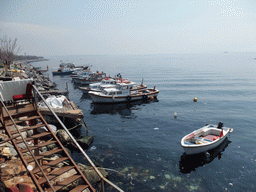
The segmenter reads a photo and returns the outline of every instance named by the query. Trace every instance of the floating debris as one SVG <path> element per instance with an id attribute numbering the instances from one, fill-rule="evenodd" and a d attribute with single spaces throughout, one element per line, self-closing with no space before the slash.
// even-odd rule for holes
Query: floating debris
<path id="1" fill-rule="evenodd" d="M 171 179 L 170 175 L 169 174 L 165 174 L 165 178 L 167 179 Z"/>
<path id="2" fill-rule="evenodd" d="M 98 148 L 96 146 L 92 146 L 89 150 L 90 151 L 96 150 Z"/>

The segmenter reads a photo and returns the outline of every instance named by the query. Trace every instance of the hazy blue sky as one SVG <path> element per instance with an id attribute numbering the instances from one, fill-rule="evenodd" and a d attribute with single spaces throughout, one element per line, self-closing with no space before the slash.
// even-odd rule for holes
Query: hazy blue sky
<path id="1" fill-rule="evenodd" d="M 48 56 L 46 55 L 72 55 L 95 54 L 152 54 L 173 53 L 196 52 L 251 51 L 255 51 L 256 45 L 256 2 L 253 0 L 216 0 L 209 1 L 197 0 L 192 1 L 188 0 L 71 0 L 32 0 L 28 1 L 8 0 L 0 0 L 0 36 L 6 35 L 12 38 L 18 38 L 18 43 L 23 49 L 20 54 Z"/>

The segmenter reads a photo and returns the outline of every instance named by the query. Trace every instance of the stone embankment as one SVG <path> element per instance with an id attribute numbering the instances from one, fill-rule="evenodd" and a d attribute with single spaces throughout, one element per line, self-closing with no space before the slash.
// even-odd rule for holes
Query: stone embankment
<path id="1" fill-rule="evenodd" d="M 11 141 L 3 143 L 0 144 L 0 192 L 5 191 L 9 188 L 21 188 L 25 186 L 19 184 L 24 184 L 29 188 L 35 190 L 35 186 L 28 173 L 27 168 L 34 168 L 36 164 L 32 163 L 28 166 L 30 167 L 25 168 L 18 155 Z M 24 79 L 33 78 L 36 86 L 39 91 L 52 90 L 57 90 L 56 84 L 51 82 L 49 78 L 45 76 L 38 70 L 33 67 L 27 63 L 16 63 L 16 66 L 19 66 L 20 70 L 25 72 L 12 72 L 12 78 L 20 79 Z M 78 166 L 91 183 L 96 183 L 100 181 L 100 178 L 91 166 L 84 165 L 79 163 Z M 71 140 L 64 130 L 55 130 L 57 136 L 61 142 L 66 147 L 73 146 L 69 149 L 76 150 L 75 144 Z M 87 136 L 81 139 L 77 139 L 78 143 L 84 148 L 88 148 L 88 147 L 93 141 L 93 136 Z M 65 174 L 61 177 L 58 177 L 51 182 L 56 183 L 63 180 L 73 174 L 71 170 Z M 3 127 L 0 126 L 0 142 L 8 138 Z M 55 148 L 54 144 L 46 147 L 41 148 L 39 152 L 44 152 Z M 43 159 L 42 164 L 60 157 L 56 155 L 47 159 Z M 55 170 L 61 167 L 63 165 L 59 165 L 60 167 L 48 169 L 45 171 L 46 175 Z M 34 132 L 25 132 L 21 134 L 25 138 L 31 136 Z M 103 169 L 99 169 L 104 177 L 108 177 L 108 173 Z M 23 128 L 27 126 L 29 122 L 27 122 L 23 125 L 18 126 L 19 129 Z M 18 144 L 23 146 L 18 146 L 26 148 L 25 144 Z M 27 143 L 31 146 L 33 146 L 33 142 Z M 47 137 L 46 139 L 39 142 L 47 142 Z M 47 131 L 43 129 L 39 131 Z M 41 177 L 40 173 L 37 177 Z M 71 151 L 67 149 L 67 151 Z M 27 154 L 28 156 L 31 154 Z M 76 185 L 76 183 L 73 184 Z"/>

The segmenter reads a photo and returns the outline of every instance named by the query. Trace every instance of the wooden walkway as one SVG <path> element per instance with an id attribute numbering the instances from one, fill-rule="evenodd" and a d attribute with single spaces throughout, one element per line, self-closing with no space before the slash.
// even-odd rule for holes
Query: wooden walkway
<path id="1" fill-rule="evenodd" d="M 34 103 L 30 104 L 21 105 L 16 108 L 12 105 L 7 107 L 9 111 L 7 113 L 5 109 L 0 102 L 1 108 L 1 122 L 5 130 L 13 144 L 24 165 L 28 170 L 35 185 L 40 192 L 49 191 L 58 191 L 62 189 L 66 189 L 66 191 L 77 192 L 86 191 L 90 192 L 95 190 L 72 159 L 56 136 L 52 131 L 40 112 L 36 108 Z M 60 182 L 54 182 L 55 179 L 66 173 L 73 169 L 74 174 L 65 179 Z M 29 130 L 33 130 L 33 134 L 25 139 L 15 136 L 21 133 L 31 131 Z M 57 147 L 49 151 L 44 152 L 40 152 L 40 148 L 46 147 L 55 143 Z M 19 129 L 13 129 L 14 125 L 12 118 L 16 125 L 20 125 L 25 122 L 29 121 L 30 125 L 26 127 L 25 126 Z M 54 160 L 50 160 L 43 164 L 43 160 L 57 154 L 62 156 Z M 42 127 L 46 127 L 48 131 L 40 133 L 36 129 Z M 20 148 L 20 143 L 25 143 L 28 147 L 24 148 Z M 37 165 L 31 169 L 28 168 L 31 163 Z M 48 138 L 48 142 L 42 142 L 46 136 Z M 78 185 L 70 185 L 75 182 L 80 184 Z M 60 168 L 58 167 L 60 164 L 64 165 Z M 47 169 L 47 174 L 45 173 Z"/>

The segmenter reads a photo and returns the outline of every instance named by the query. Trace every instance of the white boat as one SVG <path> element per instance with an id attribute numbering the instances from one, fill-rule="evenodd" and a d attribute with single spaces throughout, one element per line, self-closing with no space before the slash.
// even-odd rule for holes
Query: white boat
<path id="1" fill-rule="evenodd" d="M 58 71 L 53 71 L 52 74 L 55 75 L 68 75 L 72 74 L 72 73 L 74 70 L 70 68 L 59 68 Z"/>
<path id="2" fill-rule="evenodd" d="M 89 84 L 89 86 L 85 87 L 79 87 L 80 90 L 84 93 L 88 93 L 90 91 L 102 91 L 103 89 L 109 87 L 107 88 L 111 88 L 115 87 L 115 86 L 118 81 L 118 80 L 111 78 L 107 78 L 109 77 L 105 78 L 101 81 L 101 82 Z M 107 85 L 106 87 L 103 85 Z M 111 86 L 108 86 L 109 85 Z"/>
<path id="3" fill-rule="evenodd" d="M 224 128 L 221 122 L 217 125 L 219 126 L 209 124 L 199 129 L 194 131 L 191 133 L 183 137 L 181 141 L 181 144 L 185 151 L 186 155 L 196 154 L 209 151 L 210 150 L 215 148 L 221 144 L 225 139 L 228 135 L 230 133 L 234 130 L 233 129 L 225 127 Z"/>
<path id="4" fill-rule="evenodd" d="M 72 75 L 71 74 L 72 80 L 74 83 L 78 83 L 78 79 L 84 78 L 88 78 L 90 76 L 91 72 L 87 70 L 82 70 L 84 71 L 80 71 L 80 73 Z"/>
<path id="5" fill-rule="evenodd" d="M 122 83 L 126 83 L 126 84 L 130 83 L 130 81 L 126 79 L 118 80 L 120 79 L 110 78 L 106 77 L 108 78 L 103 79 L 101 82 L 97 83 L 89 84 L 89 86 L 87 87 L 79 87 L 80 90 L 84 93 L 88 93 L 90 91 L 100 92 L 105 89 L 108 88 L 115 88 L 117 84 Z M 147 88 L 147 86 L 142 84 L 140 85 L 132 86 L 130 90 L 136 90 L 143 89 Z"/>
<path id="6" fill-rule="evenodd" d="M 88 85 L 94 83 L 99 82 L 104 78 L 106 77 L 106 73 L 101 72 L 103 73 L 101 73 L 97 71 L 96 73 L 90 73 L 89 76 L 85 76 L 81 78 L 77 78 L 75 79 L 75 83 L 81 84 L 84 85 Z"/>
<path id="7" fill-rule="evenodd" d="M 159 92 L 159 91 L 154 88 L 152 89 L 145 89 L 137 90 L 131 89 L 136 86 L 136 83 L 132 82 L 126 83 L 118 83 L 115 88 L 108 88 L 104 89 L 100 92 L 96 91 L 89 91 L 89 93 L 95 103 L 116 103 L 133 101 L 138 100 L 145 100 L 151 97 L 156 98 Z"/>

